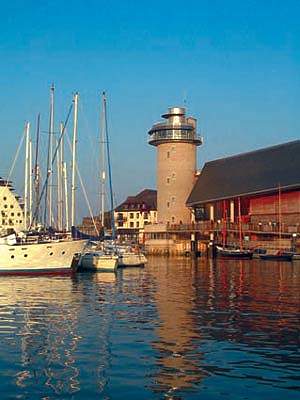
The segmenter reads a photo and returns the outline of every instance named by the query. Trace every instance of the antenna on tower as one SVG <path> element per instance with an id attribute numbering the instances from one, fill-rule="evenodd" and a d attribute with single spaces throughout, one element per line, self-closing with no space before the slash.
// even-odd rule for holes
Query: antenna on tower
<path id="1" fill-rule="evenodd" d="M 187 105 L 187 90 L 184 90 L 183 95 L 183 105 L 186 109 Z"/>

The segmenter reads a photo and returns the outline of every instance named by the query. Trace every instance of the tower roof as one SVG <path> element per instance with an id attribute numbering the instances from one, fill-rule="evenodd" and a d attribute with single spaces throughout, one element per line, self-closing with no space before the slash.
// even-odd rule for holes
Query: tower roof
<path id="1" fill-rule="evenodd" d="M 167 119 L 172 116 L 184 116 L 186 112 L 186 109 L 183 107 L 169 107 L 168 109 L 168 113 L 163 114 L 161 117 L 165 119 Z"/>

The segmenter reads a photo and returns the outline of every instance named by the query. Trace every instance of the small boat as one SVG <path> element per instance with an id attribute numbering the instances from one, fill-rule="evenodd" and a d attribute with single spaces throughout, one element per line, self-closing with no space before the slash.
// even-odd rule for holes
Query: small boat
<path id="1" fill-rule="evenodd" d="M 101 251 L 96 251 L 92 252 L 88 252 L 83 254 L 80 258 L 78 264 L 78 271 L 100 271 L 105 272 L 103 271 L 112 272 L 117 270 L 118 264 L 118 256 L 114 254 L 107 254 Z"/>
<path id="2" fill-rule="evenodd" d="M 253 253 L 252 251 L 244 249 L 233 249 L 217 246 L 216 245 L 217 251 L 217 255 L 223 258 L 231 258 L 248 259 L 252 259 Z"/>
<path id="3" fill-rule="evenodd" d="M 118 266 L 121 267 L 131 267 L 144 266 L 147 262 L 147 260 L 144 254 L 140 252 L 135 253 L 132 249 L 117 248 L 118 254 Z"/>
<path id="4" fill-rule="evenodd" d="M 260 259 L 264 260 L 277 261 L 292 261 L 293 257 L 292 253 L 290 253 L 279 251 L 275 251 L 277 252 L 268 252 L 264 254 L 260 254 Z"/>

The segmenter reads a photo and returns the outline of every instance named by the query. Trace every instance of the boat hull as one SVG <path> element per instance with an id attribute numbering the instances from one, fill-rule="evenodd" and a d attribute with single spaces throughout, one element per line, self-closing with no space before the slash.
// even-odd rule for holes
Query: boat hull
<path id="1" fill-rule="evenodd" d="M 117 256 L 104 255 L 90 254 L 84 254 L 81 258 L 79 262 L 79 269 L 85 271 L 94 271 L 111 272 L 116 270 L 118 266 L 118 260 Z"/>
<path id="2" fill-rule="evenodd" d="M 226 258 L 245 259 L 252 259 L 253 253 L 249 251 L 245 250 L 239 250 L 241 251 L 227 249 L 219 248 L 217 248 L 217 255 L 222 258 Z"/>
<path id="3" fill-rule="evenodd" d="M 260 259 L 264 260 L 277 261 L 292 261 L 292 255 L 280 255 L 266 254 L 262 254 L 261 256 L 260 254 Z"/>
<path id="4" fill-rule="evenodd" d="M 143 266 L 147 263 L 147 259 L 146 258 L 143 254 L 138 254 L 130 253 L 126 254 L 127 253 L 120 255 L 118 259 L 118 266 L 121 267 L 130 267 Z"/>
<path id="5" fill-rule="evenodd" d="M 40 243 L 9 245 L 0 245 L 0 273 L 23 273 L 44 272 L 50 273 L 68 271 L 72 271 L 72 261 L 75 254 L 81 253 L 86 243 L 85 239 L 84 240 L 64 241 Z"/>

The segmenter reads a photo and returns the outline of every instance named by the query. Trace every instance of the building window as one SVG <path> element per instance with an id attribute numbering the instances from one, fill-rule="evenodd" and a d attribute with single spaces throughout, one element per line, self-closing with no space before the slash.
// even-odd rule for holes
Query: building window
<path id="1" fill-rule="evenodd" d="M 130 228 L 133 228 L 134 226 L 134 222 L 130 222 Z"/>
<path id="2" fill-rule="evenodd" d="M 136 227 L 139 228 L 139 221 L 136 222 Z"/>
<path id="3" fill-rule="evenodd" d="M 3 201 L 6 201 L 7 199 L 7 197 L 3 197 Z"/>
<path id="4" fill-rule="evenodd" d="M 170 202 L 167 202 L 167 208 L 171 207 L 170 206 Z"/>
<path id="5" fill-rule="evenodd" d="M 175 204 L 176 198 L 174 195 L 172 198 L 172 204 Z"/>
<path id="6" fill-rule="evenodd" d="M 167 184 L 170 184 L 170 178 L 168 176 L 166 179 Z"/>
<path id="7" fill-rule="evenodd" d="M 123 227 L 123 222 L 118 222 L 118 226 L 121 227 Z"/>
<path id="8" fill-rule="evenodd" d="M 172 217 L 172 223 L 176 222 L 175 221 L 175 217 L 173 215 Z"/>
<path id="9" fill-rule="evenodd" d="M 8 207 L 6 203 L 4 206 L 4 208 L 7 208 Z"/>
<path id="10" fill-rule="evenodd" d="M 12 218 L 14 215 L 13 211 L 11 214 Z"/>
<path id="11" fill-rule="evenodd" d="M 148 219 L 148 213 L 146 212 L 144 212 L 144 218 L 145 220 Z"/>
<path id="12" fill-rule="evenodd" d="M 134 213 L 130 213 L 129 216 L 132 220 L 134 217 Z"/>
<path id="13" fill-rule="evenodd" d="M 14 207 L 14 205 L 10 205 L 10 208 L 13 209 Z"/>
<path id="14" fill-rule="evenodd" d="M 138 211 L 136 214 L 136 218 L 139 219 L 140 215 L 140 213 Z"/>
<path id="15" fill-rule="evenodd" d="M 172 180 L 176 180 L 176 174 L 174 171 L 172 174 Z"/>
<path id="16" fill-rule="evenodd" d="M 20 217 L 21 215 L 20 211 L 19 213 L 18 211 L 17 216 Z"/>
<path id="17" fill-rule="evenodd" d="M 170 158 L 170 153 L 171 152 L 167 151 L 167 158 Z"/>

